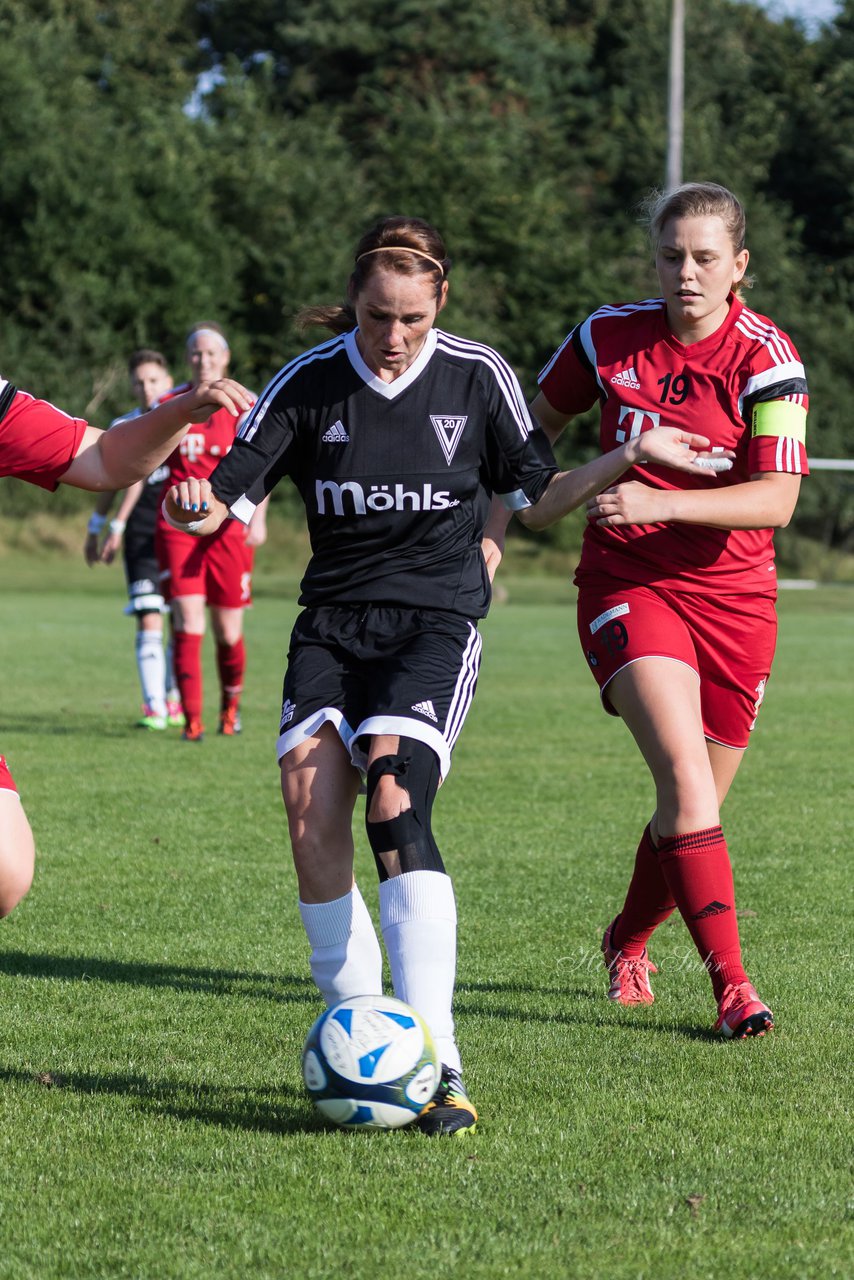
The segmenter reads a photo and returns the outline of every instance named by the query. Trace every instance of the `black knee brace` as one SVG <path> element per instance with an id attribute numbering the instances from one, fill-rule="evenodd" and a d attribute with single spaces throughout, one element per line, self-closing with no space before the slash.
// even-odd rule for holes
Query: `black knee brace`
<path id="1" fill-rule="evenodd" d="M 381 881 L 390 878 L 380 854 L 397 851 L 402 872 L 427 870 L 445 873 L 445 868 L 431 829 L 432 807 L 440 781 L 438 758 L 431 748 L 416 739 L 400 738 L 398 753 L 377 758 L 370 766 L 367 773 L 366 830 Z M 409 794 L 411 807 L 397 817 L 386 821 L 372 821 L 367 818 L 379 779 L 383 776 L 393 776 L 398 786 Z"/>

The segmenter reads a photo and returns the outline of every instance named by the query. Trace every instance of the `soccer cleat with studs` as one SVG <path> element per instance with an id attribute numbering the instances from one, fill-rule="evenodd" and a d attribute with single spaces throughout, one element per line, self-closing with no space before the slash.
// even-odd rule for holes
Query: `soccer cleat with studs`
<path id="1" fill-rule="evenodd" d="M 229 705 L 220 712 L 218 728 L 218 734 L 226 736 L 233 736 L 241 733 L 242 729 L 242 725 L 240 713 L 237 705 Z"/>
<path id="2" fill-rule="evenodd" d="M 200 720 L 190 718 L 187 722 L 181 736 L 182 741 L 195 742 L 201 742 L 204 737 L 204 727 Z"/>
<path id="3" fill-rule="evenodd" d="M 761 1036 L 774 1027 L 772 1012 L 761 1000 L 751 984 L 747 981 L 739 983 L 730 983 L 725 988 L 718 1005 L 718 1017 L 714 1029 L 728 1038 L 741 1039 L 751 1036 Z"/>
<path id="4" fill-rule="evenodd" d="M 150 704 L 146 703 L 142 705 L 142 712 L 141 716 L 136 723 L 138 728 L 153 731 L 165 730 L 167 726 L 167 717 L 163 715 L 158 715 Z"/>
<path id="5" fill-rule="evenodd" d="M 657 972 L 656 966 L 651 962 L 646 947 L 640 956 L 627 957 L 619 950 L 612 946 L 612 933 L 619 917 L 618 915 L 605 930 L 601 947 L 605 965 L 610 977 L 609 999 L 625 1005 L 650 1004 L 654 1002 L 654 997 L 649 980 L 649 972 Z"/>
<path id="6" fill-rule="evenodd" d="M 467 1095 L 459 1072 L 442 1064 L 439 1084 L 432 1099 L 416 1119 L 415 1124 L 424 1133 L 430 1136 L 446 1136 L 457 1137 L 472 1133 L 476 1131 L 477 1113 Z"/>

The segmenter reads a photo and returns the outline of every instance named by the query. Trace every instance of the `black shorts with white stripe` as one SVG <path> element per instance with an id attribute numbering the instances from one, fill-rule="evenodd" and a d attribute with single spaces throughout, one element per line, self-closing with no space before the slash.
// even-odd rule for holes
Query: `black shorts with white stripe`
<path id="1" fill-rule="evenodd" d="M 342 606 L 321 606 L 305 610 L 297 619 L 292 634 L 284 683 L 278 759 L 317 733 L 324 723 L 332 722 L 356 767 L 365 768 L 367 737 L 387 734 L 415 738 L 434 749 L 444 778 L 450 769 L 451 754 L 474 696 L 480 664 L 482 640 L 473 621 L 447 611 L 363 604 Z"/>

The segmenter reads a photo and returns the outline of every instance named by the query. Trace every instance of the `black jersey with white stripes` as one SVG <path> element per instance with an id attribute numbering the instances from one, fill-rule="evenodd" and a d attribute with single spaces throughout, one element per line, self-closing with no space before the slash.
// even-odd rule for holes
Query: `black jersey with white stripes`
<path id="1" fill-rule="evenodd" d="M 290 477 L 304 502 L 313 554 L 302 582 L 300 601 L 304 605 L 370 602 L 443 609 L 474 618 L 486 615 L 491 591 L 479 543 L 494 493 L 512 510 L 537 502 L 557 469 L 546 435 L 531 421 L 518 380 L 504 359 L 489 347 L 432 328 L 415 362 L 393 382 L 385 383 L 368 368 L 359 352 L 354 331 L 325 342 L 291 361 L 273 378 L 246 419 L 229 454 L 218 465 L 211 478 L 213 492 L 246 524 L 255 508 L 284 476 Z"/>

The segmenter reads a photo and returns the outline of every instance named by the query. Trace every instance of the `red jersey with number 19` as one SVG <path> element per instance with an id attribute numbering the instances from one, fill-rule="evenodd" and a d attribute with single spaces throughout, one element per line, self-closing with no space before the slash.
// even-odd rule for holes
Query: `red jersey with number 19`
<path id="1" fill-rule="evenodd" d="M 624 476 L 661 489 L 693 488 L 744 483 L 754 474 L 769 471 L 808 474 L 805 446 L 807 387 L 803 365 L 790 339 L 770 321 L 731 296 L 729 314 L 723 325 L 707 339 L 686 346 L 677 340 L 668 327 L 663 298 L 600 308 L 574 329 L 539 375 L 539 386 L 551 406 L 570 417 L 601 403 L 600 442 L 604 452 L 654 426 L 672 426 L 706 435 L 714 447 L 735 450 L 733 469 L 705 479 L 654 466 L 637 466 Z M 776 593 L 772 530 L 728 530 L 675 522 L 615 528 L 588 525 L 576 582 L 606 574 L 628 581 L 693 591 Z"/>

